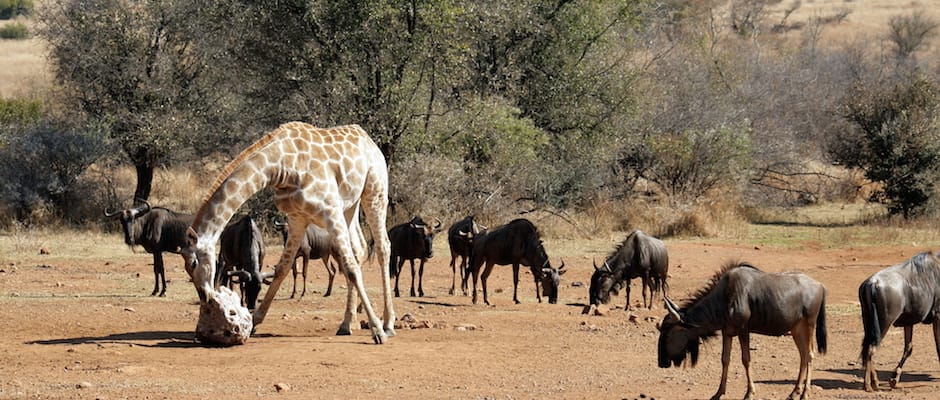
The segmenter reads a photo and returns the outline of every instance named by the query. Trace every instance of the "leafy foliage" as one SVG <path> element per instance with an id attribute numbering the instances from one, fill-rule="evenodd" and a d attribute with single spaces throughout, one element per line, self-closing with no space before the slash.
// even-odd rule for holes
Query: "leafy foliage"
<path id="1" fill-rule="evenodd" d="M 34 8 L 32 0 L 0 0 L 0 19 L 11 19 L 20 16 L 27 16 L 32 13 Z"/>
<path id="2" fill-rule="evenodd" d="M 901 214 L 907 218 L 922 214 L 931 200 L 936 201 L 938 195 L 936 182 L 940 179 L 940 88 L 937 83 L 918 76 L 912 76 L 907 79 L 888 83 L 858 85 L 847 97 L 844 112 L 845 117 L 854 124 L 855 130 L 837 138 L 838 142 L 833 145 L 833 152 L 846 166 L 863 168 L 868 179 L 885 184 L 883 194 L 892 214 Z"/>
<path id="3" fill-rule="evenodd" d="M 29 31 L 26 25 L 20 22 L 16 22 L 0 26 L 0 39 L 26 39 L 29 35 Z"/>
<path id="4" fill-rule="evenodd" d="M 78 178 L 84 170 L 101 157 L 106 149 L 106 143 L 103 139 L 103 132 L 93 127 L 85 127 L 78 129 L 44 122 L 17 129 L 6 128 L 2 135 L 11 138 L 0 150 L 0 203 L 11 209 L 18 220 L 28 220 L 33 213 L 48 207 L 61 216 L 71 207 L 71 202 L 80 192 L 77 186 Z"/>

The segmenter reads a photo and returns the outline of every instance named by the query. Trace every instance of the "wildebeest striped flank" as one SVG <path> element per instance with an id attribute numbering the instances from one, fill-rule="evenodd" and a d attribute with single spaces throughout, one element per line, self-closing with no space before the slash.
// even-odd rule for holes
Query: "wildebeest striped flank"
<path id="1" fill-rule="evenodd" d="M 752 398 L 755 392 L 750 370 L 750 333 L 774 336 L 792 335 L 800 355 L 800 366 L 795 386 L 788 398 L 807 398 L 811 380 L 810 375 L 813 356 L 812 342 L 814 330 L 818 352 L 824 354 L 827 349 L 825 314 L 825 289 L 822 284 L 801 273 L 768 274 L 749 264 L 735 262 L 728 264 L 714 276 L 709 284 L 695 294 L 683 308 L 677 307 L 667 296 L 665 302 L 669 313 L 661 322 L 658 349 L 658 363 L 660 367 L 679 366 L 689 356 L 693 367 L 698 360 L 700 342 L 716 335 L 719 330 L 722 336 L 722 373 L 719 387 L 712 399 L 719 399 L 725 392 L 733 336 L 738 336 L 742 353 L 742 361 L 747 379 L 747 391 L 744 398 Z"/>
<path id="2" fill-rule="evenodd" d="M 900 264 L 888 267 L 877 272 L 863 282 L 859 288 L 859 295 L 864 333 L 861 349 L 864 383 L 864 390 L 869 391 L 878 390 L 878 381 L 873 360 L 875 350 L 891 326 L 903 327 L 905 343 L 902 356 L 889 383 L 893 389 L 899 380 L 904 363 L 913 351 L 912 338 L 914 325 L 919 323 L 932 324 L 936 349 L 940 358 L 940 289 L 940 260 L 935 253 L 923 252 Z"/>

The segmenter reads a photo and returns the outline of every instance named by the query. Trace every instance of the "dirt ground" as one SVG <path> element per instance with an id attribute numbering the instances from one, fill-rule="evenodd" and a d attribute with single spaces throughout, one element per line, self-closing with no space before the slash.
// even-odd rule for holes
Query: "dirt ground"
<path id="1" fill-rule="evenodd" d="M 659 369 L 656 363 L 657 322 L 665 313 L 662 305 L 624 312 L 622 295 L 607 316 L 582 316 L 593 258 L 602 259 L 620 239 L 571 242 L 545 240 L 550 255 L 567 263 L 558 305 L 536 303 L 531 275 L 521 276 L 519 305 L 512 304 L 511 267 L 496 267 L 490 281 L 494 306 L 472 305 L 469 297 L 447 295 L 451 277 L 446 239 L 439 237 L 424 278 L 425 298 L 401 297 L 394 304 L 399 317 L 412 317 L 386 345 L 374 345 L 365 329 L 344 337 L 333 336 L 343 311 L 345 284 L 338 281 L 333 296 L 324 299 L 325 272 L 319 260 L 312 263 L 306 298 L 289 300 L 291 283 L 284 285 L 266 320 L 247 344 L 228 348 L 205 348 L 192 340 L 199 303 L 176 254 L 167 256 L 169 284 L 167 298 L 152 297 L 151 257 L 144 252 L 131 253 L 116 235 L 74 238 L 85 243 L 70 247 L 105 250 L 108 255 L 66 254 L 49 245 L 48 254 L 6 258 L 0 268 L 0 309 L 5 320 L 0 342 L 0 398 L 11 399 L 401 398 L 516 399 L 552 398 L 593 399 L 705 399 L 716 391 L 720 370 L 720 340 L 707 342 L 697 367 Z M 859 283 L 878 269 L 907 259 L 924 248 L 910 246 L 827 249 L 813 242 L 792 248 L 774 248 L 742 243 L 666 240 L 670 256 L 670 296 L 680 301 L 700 286 L 728 259 L 748 260 L 768 271 L 802 270 L 828 287 L 829 353 L 816 358 L 811 396 L 818 399 L 936 399 L 940 376 L 929 326 L 916 327 L 914 350 L 897 390 L 872 393 L 862 391 L 858 355 L 862 333 L 856 294 Z M 752 340 L 752 369 L 758 398 L 781 399 L 790 392 L 798 369 L 798 355 L 791 338 L 755 336 Z M 884 381 L 901 354 L 903 338 L 900 329 L 893 329 L 875 359 Z M 726 398 L 740 398 L 746 389 L 736 341 Z M 367 286 L 373 299 L 379 299 L 379 278 L 375 265 L 366 267 Z M 274 264 L 281 247 L 268 247 L 267 264 Z M 407 271 L 400 285 L 407 294 Z M 635 281 L 633 301 L 639 301 Z"/>

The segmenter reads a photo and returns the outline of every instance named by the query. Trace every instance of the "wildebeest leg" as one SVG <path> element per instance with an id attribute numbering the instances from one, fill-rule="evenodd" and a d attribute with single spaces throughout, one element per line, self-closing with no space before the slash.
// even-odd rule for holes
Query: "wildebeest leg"
<path id="1" fill-rule="evenodd" d="M 296 260 L 295 260 L 291 266 L 292 276 L 293 285 L 292 290 L 290 297 L 292 299 L 295 297 L 297 288 L 297 284 L 298 268 Z"/>
<path id="2" fill-rule="evenodd" d="M 642 278 L 642 294 L 644 306 L 648 309 L 651 309 L 652 305 L 652 292 L 650 289 L 649 298 L 649 303 L 647 300 L 647 290 L 649 287 L 649 280 L 650 282 L 649 272 L 645 272 Z"/>
<path id="3" fill-rule="evenodd" d="M 302 291 L 299 298 L 303 298 L 306 292 L 306 285 L 308 273 L 309 257 L 304 256 L 303 259 L 301 274 L 302 282 Z M 295 284 L 296 286 L 296 281 Z"/>
<path id="4" fill-rule="evenodd" d="M 532 274 L 534 279 L 535 287 L 535 291 L 538 303 L 541 303 L 541 295 L 542 291 L 540 289 L 540 280 L 537 274 L 536 273 L 536 269 L 532 267 Z"/>
<path id="5" fill-rule="evenodd" d="M 711 398 L 713 400 L 717 400 L 721 398 L 721 396 L 725 394 L 728 370 L 730 361 L 732 341 L 733 337 L 728 335 L 722 335 L 722 354 L 721 358 L 722 366 L 722 370 L 720 382 L 718 390 Z"/>
<path id="6" fill-rule="evenodd" d="M 424 297 L 423 286 L 423 272 L 426 260 L 426 259 L 422 258 L 420 264 L 419 270 L 418 285 L 418 294 L 420 297 Z"/>
<path id="7" fill-rule="evenodd" d="M 899 380 L 903 366 L 907 359 L 912 354 L 913 346 L 912 342 L 913 330 L 913 325 L 904 326 L 904 350 L 901 358 L 896 368 L 895 369 L 893 377 L 889 380 L 890 387 L 894 389 Z"/>
<path id="8" fill-rule="evenodd" d="M 940 361 L 940 321 L 936 321 L 932 324 L 933 330 L 935 343 L 935 347 L 937 351 L 938 355 L 938 361 Z"/>
<path id="9" fill-rule="evenodd" d="M 452 254 L 452 257 L 450 261 L 450 266 L 452 269 L 452 285 L 449 291 L 449 295 L 454 295 L 456 288 L 456 281 L 457 267 L 456 260 L 458 256 L 456 254 Z M 461 272 L 462 275 L 462 269 Z M 462 262 L 461 265 L 462 267 Z"/>
<path id="10" fill-rule="evenodd" d="M 461 271 L 461 288 L 464 296 L 468 296 L 468 286 L 466 277 L 471 272 L 467 269 L 469 266 L 469 262 L 468 257 L 461 256 L 460 273 Z"/>
<path id="11" fill-rule="evenodd" d="M 867 392 L 878 391 L 878 383 L 877 372 L 875 368 L 873 360 L 876 346 L 870 345 L 867 349 L 863 349 L 863 358 L 862 360 L 863 368 L 864 390 Z"/>
<path id="12" fill-rule="evenodd" d="M 513 300 L 515 304 L 520 304 L 520 302 L 517 297 L 518 278 L 519 270 L 519 264 L 514 264 L 512 265 L 513 271 L 513 286 L 514 284 Z"/>
<path id="13" fill-rule="evenodd" d="M 327 288 L 325 292 L 324 297 L 328 297 L 331 295 L 332 289 L 333 284 L 336 273 L 336 267 L 329 261 L 330 257 L 331 256 L 327 255 L 322 258 L 326 270 L 328 275 L 328 281 Z"/>
<path id="14" fill-rule="evenodd" d="M 491 272 L 492 268 L 494 264 L 488 260 L 484 269 L 482 272 L 481 277 L 484 304 L 489 305 L 491 304 L 488 302 L 487 279 Z M 474 288 L 474 299 L 476 296 L 476 291 Z M 474 284 L 476 281 L 474 279 Z"/>
<path id="15" fill-rule="evenodd" d="M 410 297 L 415 297 L 415 277 L 416 273 L 415 268 L 415 264 L 414 259 L 410 259 L 409 262 L 410 264 L 411 276 Z"/>
<path id="16" fill-rule="evenodd" d="M 480 266 L 475 267 L 472 265 L 468 266 L 473 270 L 467 272 L 469 277 L 472 273 L 473 287 L 472 304 L 477 304 L 477 297 L 478 299 L 477 290 L 477 283 L 480 273 Z"/>
<path id="17" fill-rule="evenodd" d="M 633 308 L 630 302 L 631 280 L 632 279 L 627 279 L 624 285 L 625 287 L 626 303 L 625 310 L 629 311 Z"/>
<path id="18" fill-rule="evenodd" d="M 788 397 L 787 400 L 800 399 L 807 399 L 809 390 L 811 369 L 811 365 L 813 357 L 811 342 L 812 335 L 815 327 L 813 323 L 803 319 L 791 331 L 791 335 L 798 349 L 800 356 L 800 367 L 794 388 Z"/>
<path id="19" fill-rule="evenodd" d="M 755 390 L 752 378 L 750 374 L 749 365 L 751 360 L 749 342 L 749 332 L 742 332 L 738 336 L 742 354 L 741 356 L 742 364 L 744 368 L 747 382 L 747 390 L 744 397 L 744 400 L 751 399 L 755 394 Z"/>
<path id="20" fill-rule="evenodd" d="M 404 258 L 394 258 L 392 261 L 396 272 L 395 276 L 394 295 L 396 297 L 400 297 L 399 286 L 399 279 L 404 262 Z"/>
<path id="21" fill-rule="evenodd" d="M 151 296 L 157 295 L 159 291 L 159 297 L 165 297 L 166 285 L 165 271 L 163 261 L 162 252 L 157 251 L 153 253 L 154 264 L 153 268 L 154 274 L 154 288 L 151 294 Z M 160 288 L 160 283 L 162 283 L 162 291 Z"/>

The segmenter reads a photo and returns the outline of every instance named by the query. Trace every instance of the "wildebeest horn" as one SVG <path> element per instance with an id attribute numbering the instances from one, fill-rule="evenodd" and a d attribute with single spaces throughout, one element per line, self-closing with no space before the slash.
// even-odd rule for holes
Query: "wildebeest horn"
<path id="1" fill-rule="evenodd" d="M 135 199 L 135 203 L 142 203 L 144 207 L 137 207 L 140 213 L 144 213 L 148 212 L 151 208 L 151 206 L 149 202 L 144 199 L 137 197 Z"/>
<path id="2" fill-rule="evenodd" d="M 274 226 L 278 227 L 282 227 L 287 226 L 287 223 L 276 221 L 273 222 Z"/>
<path id="3" fill-rule="evenodd" d="M 233 276 L 238 277 L 239 281 L 239 282 L 246 283 L 252 281 L 251 276 L 247 271 L 241 270 L 237 270 L 235 271 L 228 271 L 227 273 L 229 277 Z"/>
<path id="4" fill-rule="evenodd" d="M 611 268 L 608 262 L 605 260 L 603 267 L 603 269 L 607 272 L 612 272 Z"/>
<path id="5" fill-rule="evenodd" d="M 664 296 L 665 305 L 669 313 L 675 317 L 677 321 L 681 322 L 682 318 L 677 305 L 670 299 L 666 296 Z"/>
<path id="6" fill-rule="evenodd" d="M 561 264 L 558 268 L 559 272 L 560 271 L 565 267 L 565 263 L 563 259 L 559 259 L 561 260 Z"/>
<path id="7" fill-rule="evenodd" d="M 441 220 L 437 218 L 435 218 L 436 223 L 437 222 L 433 227 L 434 230 L 439 230 L 443 224 Z"/>
<path id="8" fill-rule="evenodd" d="M 592 257 L 592 262 L 595 270 L 599 270 L 600 269 L 596 263 L 596 259 L 593 259 Z"/>
<path id="9" fill-rule="evenodd" d="M 111 218 L 121 214 L 121 211 L 117 211 L 111 212 L 107 210 L 104 210 L 104 216 L 107 218 Z"/>

